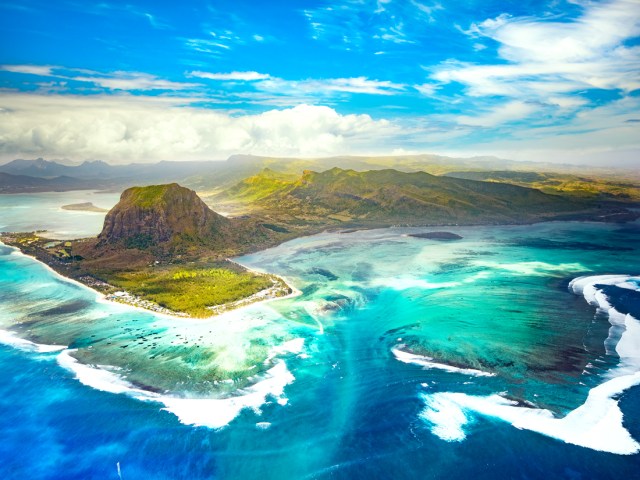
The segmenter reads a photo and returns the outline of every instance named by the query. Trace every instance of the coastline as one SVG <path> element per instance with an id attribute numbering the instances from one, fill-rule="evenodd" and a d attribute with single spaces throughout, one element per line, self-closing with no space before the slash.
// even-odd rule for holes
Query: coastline
<path id="1" fill-rule="evenodd" d="M 21 254 L 37 261 L 61 278 L 67 281 L 89 289 L 95 293 L 99 302 L 122 305 L 132 309 L 154 314 L 158 316 L 178 320 L 183 320 L 203 321 L 212 319 L 222 314 L 243 309 L 252 305 L 296 297 L 302 294 L 300 290 L 293 286 L 291 281 L 281 276 L 251 268 L 231 258 L 226 258 L 225 260 L 236 265 L 249 272 L 259 275 L 275 277 L 281 281 L 285 287 L 291 290 L 289 294 L 281 296 L 269 296 L 265 298 L 260 294 L 271 289 L 270 287 L 248 297 L 230 303 L 214 306 L 210 316 L 202 317 L 194 317 L 187 314 L 182 315 L 178 312 L 173 312 L 157 304 L 158 308 L 167 311 L 161 311 L 143 307 L 127 301 L 120 301 L 108 298 L 112 294 L 106 294 L 81 280 L 67 276 L 53 268 L 50 264 L 34 255 L 25 253 L 18 247 L 2 242 L 4 234 L 0 233 L 0 244 L 8 246 Z M 439 224 L 418 226 L 414 225 L 369 226 L 355 227 L 346 230 L 329 228 L 320 231 L 309 233 L 285 240 L 287 241 L 314 236 L 324 232 L 346 234 L 355 233 L 360 231 L 387 230 L 397 228 L 422 228 L 426 229 L 448 227 L 453 228 L 478 227 L 519 227 L 544 223 L 564 222 L 573 223 L 602 223 L 602 220 L 588 219 L 545 219 L 543 220 L 518 223 L 474 224 Z M 141 297 L 136 296 L 128 292 L 123 292 L 128 296 L 132 297 L 137 302 L 152 302 Z M 118 287 L 105 283 L 105 285 L 118 289 Z M 278 245 L 273 245 L 267 248 L 272 248 Z"/>
<path id="2" fill-rule="evenodd" d="M 244 299 L 227 304 L 219 305 L 223 310 L 217 313 L 212 310 L 212 315 L 205 317 L 194 317 L 187 314 L 181 315 L 177 312 L 170 313 L 146 308 L 124 301 L 119 301 L 107 298 L 113 294 L 106 294 L 79 280 L 64 275 L 45 262 L 32 255 L 25 253 L 18 247 L 4 243 L 0 236 L 0 244 L 12 249 L 12 255 L 19 255 L 30 258 L 42 265 L 56 276 L 64 281 L 89 290 L 96 295 L 96 302 L 114 305 L 119 305 L 125 308 L 133 310 L 152 314 L 166 319 L 186 321 L 194 321 L 198 322 L 210 320 L 229 312 L 237 312 L 250 306 L 273 301 L 296 297 L 302 294 L 300 290 L 294 287 L 286 280 L 282 277 L 274 274 L 267 274 L 247 267 L 233 260 L 227 259 L 231 262 L 251 272 L 261 275 L 269 275 L 278 278 L 285 286 L 291 290 L 291 293 L 284 296 L 276 297 L 269 297 L 262 299 L 255 298 L 254 300 L 247 301 L 265 290 Z M 234 307 L 233 305 L 240 302 L 245 302 Z M 142 301 L 148 301 L 139 297 Z"/>

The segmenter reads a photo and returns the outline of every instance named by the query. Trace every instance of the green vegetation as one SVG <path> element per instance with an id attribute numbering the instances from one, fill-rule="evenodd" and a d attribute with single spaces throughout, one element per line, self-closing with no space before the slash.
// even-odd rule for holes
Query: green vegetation
<path id="1" fill-rule="evenodd" d="M 266 167 L 260 174 L 245 179 L 229 189 L 229 195 L 239 198 L 247 202 L 254 202 L 265 198 L 275 193 L 280 192 L 295 184 L 295 182 L 298 178 L 298 175 L 292 174 L 287 174 L 276 172 Z"/>
<path id="2" fill-rule="evenodd" d="M 106 279 L 109 283 L 135 295 L 154 302 L 173 311 L 184 312 L 196 317 L 207 317 L 214 314 L 208 307 L 231 303 L 251 296 L 274 285 L 274 281 L 271 277 L 246 271 L 236 271 L 224 268 L 213 268 L 207 267 L 186 269 L 182 266 L 168 268 L 150 268 L 139 271 L 115 272 Z"/>
<path id="3" fill-rule="evenodd" d="M 129 195 L 129 202 L 142 208 L 150 208 L 163 203 L 168 192 L 169 192 L 178 185 L 174 183 L 173 184 L 155 185 L 140 187 L 133 187 L 128 189 Z"/>
<path id="4" fill-rule="evenodd" d="M 458 178 L 501 183 L 508 183 L 525 187 L 534 188 L 546 193 L 584 199 L 611 200 L 626 202 L 640 202 L 640 184 L 629 182 L 629 179 L 601 179 L 567 174 L 506 171 L 460 171 L 447 173 L 446 176 Z"/>
<path id="5" fill-rule="evenodd" d="M 515 185 L 436 176 L 423 172 L 408 173 L 390 169 L 361 172 L 334 168 L 320 173 L 307 171 L 295 179 L 288 175 L 280 176 L 269 170 L 243 181 L 219 196 L 220 200 L 245 204 L 250 212 L 270 219 L 271 223 L 298 230 L 329 225 L 344 227 L 369 226 L 504 223 L 519 223 L 582 215 L 594 216 L 595 210 L 592 205 L 577 199 L 572 200 Z"/>
<path id="6" fill-rule="evenodd" d="M 154 245 L 154 241 L 151 235 L 144 233 L 135 234 L 128 237 L 123 240 L 124 247 L 128 249 L 138 249 L 143 250 L 150 247 Z"/>

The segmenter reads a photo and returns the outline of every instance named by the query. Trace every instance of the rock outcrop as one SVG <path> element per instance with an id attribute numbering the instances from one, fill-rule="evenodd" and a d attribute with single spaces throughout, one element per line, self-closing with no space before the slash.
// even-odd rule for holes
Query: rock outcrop
<path id="1" fill-rule="evenodd" d="M 129 188 L 122 193 L 120 200 L 107 214 L 102 231 L 98 237 L 98 246 L 119 245 L 129 248 L 144 248 L 156 246 L 171 248 L 185 243 L 211 246 L 227 244 L 232 233 L 232 221 L 212 211 L 198 196 L 195 192 L 175 183 L 171 184 Z"/>

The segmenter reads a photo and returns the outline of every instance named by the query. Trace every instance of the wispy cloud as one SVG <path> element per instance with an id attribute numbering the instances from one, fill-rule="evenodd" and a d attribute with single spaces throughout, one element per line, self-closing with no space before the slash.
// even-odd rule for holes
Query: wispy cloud
<path id="1" fill-rule="evenodd" d="M 413 85 L 413 88 L 421 94 L 425 96 L 431 96 L 436 93 L 439 87 L 437 84 L 431 83 L 425 83 L 421 84 Z"/>
<path id="2" fill-rule="evenodd" d="M 220 31 L 209 31 L 206 38 L 193 38 L 185 39 L 184 43 L 187 48 L 202 53 L 206 53 L 215 56 L 220 56 L 223 52 L 232 50 L 233 47 L 247 43 L 243 38 L 229 30 L 222 30 Z M 253 38 L 254 41 L 258 41 Z"/>
<path id="3" fill-rule="evenodd" d="M 285 93 L 288 91 L 297 91 L 303 93 L 315 93 L 324 94 L 334 92 L 339 92 L 360 94 L 383 95 L 394 95 L 406 89 L 405 85 L 387 81 L 374 80 L 363 77 L 355 77 L 351 78 L 313 79 L 298 81 L 290 81 L 279 79 L 275 79 L 261 83 L 260 88 L 269 91 L 276 91 Z"/>
<path id="4" fill-rule="evenodd" d="M 188 49 L 200 53 L 204 53 L 210 55 L 214 57 L 220 57 L 223 51 L 230 50 L 230 47 L 226 45 L 216 41 L 204 39 L 185 39 L 184 44 Z"/>
<path id="5" fill-rule="evenodd" d="M 0 65 L 0 70 L 16 73 L 45 76 L 51 76 L 53 67 L 53 66 L 24 65 Z"/>
<path id="6" fill-rule="evenodd" d="M 200 86 L 200 84 L 184 82 L 169 81 L 146 73 L 117 71 L 108 73 L 103 73 L 85 69 L 69 68 L 58 66 L 12 65 L 1 65 L 0 70 L 16 73 L 28 74 L 40 77 L 52 77 L 69 81 L 91 83 L 100 87 L 112 90 L 185 90 Z"/>
<path id="7" fill-rule="evenodd" d="M 251 86 L 257 91 L 267 92 L 288 97 L 296 97 L 306 99 L 316 98 L 338 93 L 381 95 L 391 95 L 398 94 L 406 90 L 406 85 L 392 82 L 372 79 L 363 76 L 346 78 L 289 80 L 253 71 L 222 73 L 214 73 L 199 71 L 192 71 L 187 74 L 188 76 L 218 81 L 251 82 Z"/>
<path id="8" fill-rule="evenodd" d="M 92 83 L 101 87 L 112 90 L 181 90 L 190 89 L 198 86 L 200 84 L 183 82 L 175 82 L 159 78 L 149 74 L 134 72 L 116 72 L 103 76 L 83 76 L 69 77 L 70 80 Z"/>
<path id="9" fill-rule="evenodd" d="M 199 71 L 190 71 L 187 75 L 191 77 L 195 77 L 214 80 L 227 81 L 231 81 L 235 80 L 240 81 L 248 81 L 265 80 L 271 78 L 269 74 L 264 74 L 253 71 L 236 72 L 238 71 L 226 73 L 214 73 Z"/>
<path id="10" fill-rule="evenodd" d="M 256 90 L 284 96 L 291 96 L 312 99 L 331 97 L 336 94 L 359 94 L 391 96 L 401 93 L 406 89 L 405 85 L 387 81 L 374 80 L 363 77 L 353 77 L 350 78 L 310 79 L 300 80 L 287 80 L 279 78 L 273 78 L 255 83 Z"/>
<path id="11" fill-rule="evenodd" d="M 74 4 L 79 11 L 100 15 L 120 15 L 124 13 L 146 20 L 151 27 L 162 30 L 173 28 L 168 23 L 162 20 L 155 14 L 145 9 L 141 9 L 130 3 L 122 4 L 104 2 L 103 2 L 92 5 L 87 5 L 83 3 Z M 72 2 L 70 5 L 74 5 Z"/>
<path id="12" fill-rule="evenodd" d="M 457 123 L 464 125 L 482 127 L 493 127 L 514 121 L 522 121 L 536 112 L 540 110 L 540 105 L 536 105 L 520 101 L 512 101 L 505 104 L 501 104 L 484 113 L 471 116 L 465 115 L 457 117 Z"/>
<path id="13" fill-rule="evenodd" d="M 425 17 L 426 17 L 429 22 L 434 22 L 436 13 L 437 12 L 445 9 L 440 3 L 429 4 L 417 1 L 418 0 L 411 0 L 410 2 L 413 6 L 417 8 L 418 12 Z"/>
<path id="14" fill-rule="evenodd" d="M 583 15 L 574 21 L 547 20 L 542 18 L 501 16 L 471 26 L 467 34 L 474 38 L 486 38 L 498 43 L 498 53 L 504 62 L 499 64 L 474 64 L 451 61 L 440 65 L 433 70 L 432 78 L 443 83 L 457 82 L 467 87 L 467 94 L 478 97 L 487 96 L 515 97 L 544 100 L 550 95 L 560 95 L 587 89 L 617 89 L 627 92 L 640 88 L 640 79 L 637 74 L 640 69 L 640 47 L 626 45 L 624 41 L 640 35 L 640 15 L 633 15 L 639 8 L 638 0 L 613 0 L 605 3 L 587 3 Z"/>
<path id="15" fill-rule="evenodd" d="M 433 22 L 435 13 L 444 8 L 439 4 L 430 4 L 414 0 L 408 1 L 376 0 L 337 0 L 323 6 L 304 10 L 303 14 L 307 19 L 314 39 L 329 42 L 333 46 L 349 50 L 362 48 L 364 44 L 372 40 L 379 43 L 384 42 L 395 44 L 413 44 L 417 42 L 414 36 L 424 36 L 424 21 Z"/>

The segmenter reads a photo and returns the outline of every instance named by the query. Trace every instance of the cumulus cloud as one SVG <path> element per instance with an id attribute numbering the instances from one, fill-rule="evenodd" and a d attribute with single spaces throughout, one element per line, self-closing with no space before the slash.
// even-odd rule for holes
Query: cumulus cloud
<path id="1" fill-rule="evenodd" d="M 384 144 L 399 131 L 393 124 L 385 120 L 375 120 L 367 115 L 342 115 L 329 107 L 305 105 L 251 115 L 234 116 L 214 110 L 197 108 L 189 104 L 193 99 L 123 96 L 48 96 L 28 94 L 0 94 L 0 119 L 3 127 L 0 131 L 0 152 L 4 157 L 29 156 L 64 157 L 74 159 L 98 158 L 118 162 L 154 160 L 219 159 L 240 152 L 269 155 L 330 155 L 348 152 L 369 151 Z"/>

